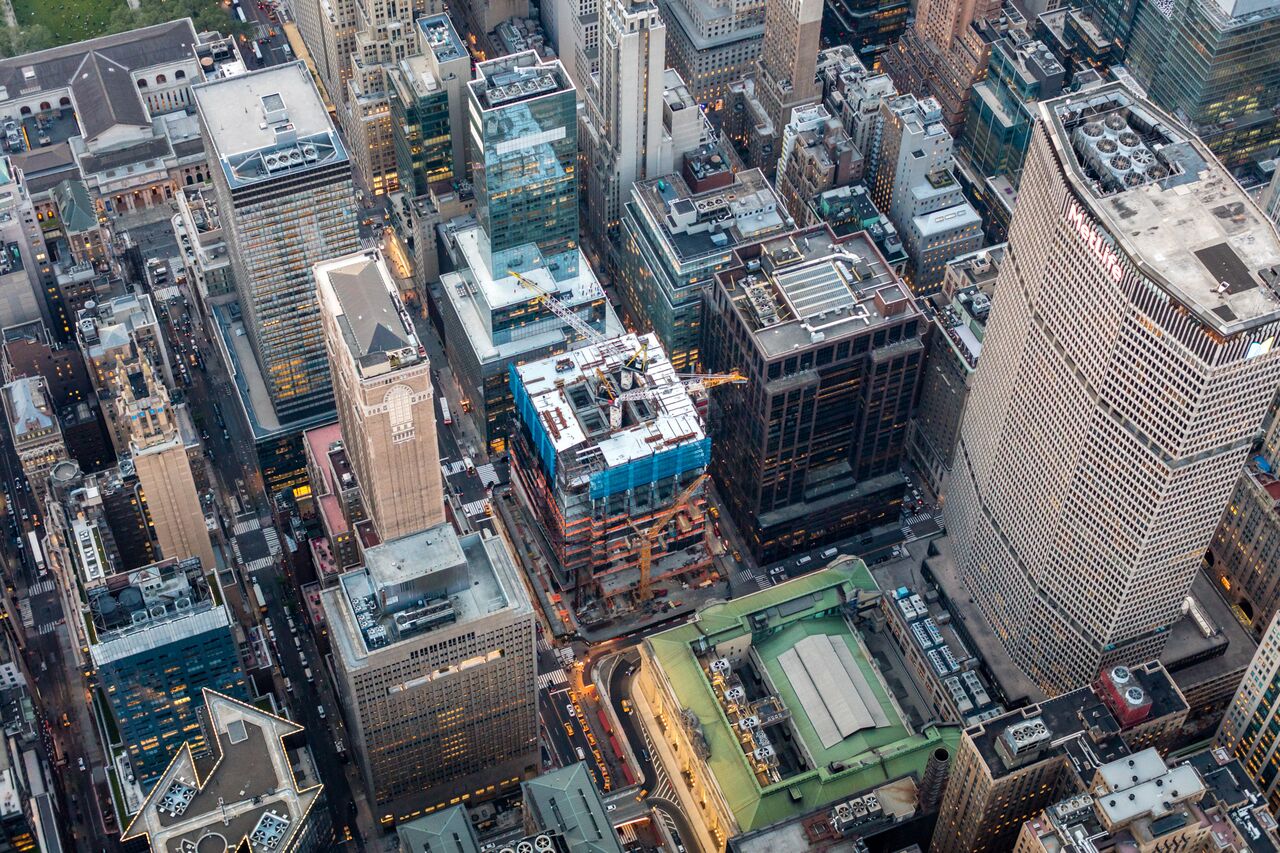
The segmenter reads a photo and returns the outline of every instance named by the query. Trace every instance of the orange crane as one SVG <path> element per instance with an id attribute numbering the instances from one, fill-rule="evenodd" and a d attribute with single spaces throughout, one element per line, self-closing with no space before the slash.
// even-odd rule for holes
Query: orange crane
<path id="1" fill-rule="evenodd" d="M 637 593 L 638 600 L 642 602 L 647 601 L 652 597 L 650 578 L 653 542 L 677 513 L 686 508 L 690 499 L 708 478 L 708 474 L 702 473 L 676 497 L 671 506 L 662 512 L 645 531 L 641 531 L 637 528 L 640 538 L 640 550 L 639 561 L 640 577 Z"/>

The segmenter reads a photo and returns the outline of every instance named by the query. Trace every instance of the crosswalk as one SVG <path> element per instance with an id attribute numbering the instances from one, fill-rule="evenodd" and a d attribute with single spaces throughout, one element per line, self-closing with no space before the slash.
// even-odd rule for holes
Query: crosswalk
<path id="1" fill-rule="evenodd" d="M 463 504 L 462 508 L 465 515 L 469 518 L 488 515 L 489 500 L 487 498 L 468 502 Z"/>
<path id="2" fill-rule="evenodd" d="M 568 683 L 568 679 L 566 674 L 563 669 L 558 668 L 549 672 L 541 673 L 538 677 L 538 685 L 540 690 L 549 689 L 552 687 Z"/>
<path id="3" fill-rule="evenodd" d="M 739 583 L 745 586 L 753 586 L 758 590 L 769 589 L 773 584 L 766 574 L 756 575 L 748 569 L 744 568 L 736 569 L 736 575 Z"/>
<path id="4" fill-rule="evenodd" d="M 29 629 L 34 628 L 34 620 L 29 600 L 25 598 L 19 601 L 19 609 L 22 623 L 25 629 Z"/>
<path id="5" fill-rule="evenodd" d="M 553 648 L 547 639 L 539 633 L 536 643 L 537 648 L 539 652 L 552 653 Z"/>
<path id="6" fill-rule="evenodd" d="M 50 577 L 31 586 L 27 590 L 28 597 L 44 594 L 53 591 L 56 587 L 55 583 Z"/>
<path id="7" fill-rule="evenodd" d="M 38 630 L 38 634 L 43 636 L 52 633 L 58 629 L 61 623 L 62 622 L 54 621 L 56 622 L 43 623 Z"/>
<path id="8" fill-rule="evenodd" d="M 487 463 L 476 467 L 477 474 L 483 486 L 494 486 L 499 485 L 500 479 L 497 474 L 495 466 L 491 463 Z"/>

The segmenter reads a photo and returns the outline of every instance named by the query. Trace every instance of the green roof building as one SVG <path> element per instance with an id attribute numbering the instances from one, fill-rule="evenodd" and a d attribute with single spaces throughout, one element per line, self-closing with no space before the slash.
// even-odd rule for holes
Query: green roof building
<path id="1" fill-rule="evenodd" d="M 702 816 L 709 842 L 720 850 L 731 837 L 800 816 L 911 774 L 919 779 L 935 749 L 955 750 L 959 728 L 929 725 L 916 732 L 863 643 L 859 614 L 873 611 L 880 592 L 863 561 L 846 557 L 828 568 L 748 596 L 703 608 L 694 621 L 649 638 L 643 645 L 639 697 L 651 712 L 642 716 L 657 744 L 655 759 L 663 761 L 690 818 Z"/>

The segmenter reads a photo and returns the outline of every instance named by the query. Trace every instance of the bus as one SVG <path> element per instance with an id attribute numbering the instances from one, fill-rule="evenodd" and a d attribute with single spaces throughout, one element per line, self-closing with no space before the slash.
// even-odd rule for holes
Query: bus
<path id="1" fill-rule="evenodd" d="M 40 574 L 43 575 L 46 571 L 46 567 L 42 552 L 37 535 L 35 531 L 28 531 L 27 537 L 33 562 Z"/>
<path id="2" fill-rule="evenodd" d="M 253 593 L 256 605 L 261 613 L 265 614 L 268 610 L 266 602 L 259 582 L 254 581 L 252 586 L 253 588 Z"/>
<path id="3" fill-rule="evenodd" d="M 453 423 L 448 402 L 444 395 L 439 398 L 442 417 L 442 422 L 448 426 Z"/>
<path id="4" fill-rule="evenodd" d="M 262 65 L 264 61 L 262 52 L 257 42 L 251 42 L 252 50 L 258 64 Z"/>
<path id="5" fill-rule="evenodd" d="M 245 14 L 244 9 L 237 5 L 235 9 L 237 16 L 241 23 L 247 23 L 246 15 Z"/>

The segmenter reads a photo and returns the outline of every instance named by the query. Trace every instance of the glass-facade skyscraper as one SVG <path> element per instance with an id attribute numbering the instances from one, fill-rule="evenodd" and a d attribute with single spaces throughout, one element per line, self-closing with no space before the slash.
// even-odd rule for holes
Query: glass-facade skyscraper
<path id="1" fill-rule="evenodd" d="M 431 183 L 466 177 L 465 135 L 460 132 L 455 137 L 452 128 L 462 122 L 465 96 L 463 87 L 470 77 L 470 57 L 447 16 L 442 14 L 416 20 L 423 53 L 405 58 L 389 72 L 389 103 L 392 116 L 392 132 L 398 178 L 402 191 L 413 197 L 424 195 Z"/>
<path id="2" fill-rule="evenodd" d="M 1273 109 L 1280 101 L 1280 7 L 1266 0 L 1138 0 L 1125 59 L 1128 67 L 1153 101 L 1190 126 L 1228 167 L 1239 166 L 1280 141 L 1280 118 Z"/>
<path id="3" fill-rule="evenodd" d="M 208 688 L 243 701 L 251 699 L 239 657 L 228 608 L 215 599 L 209 575 L 204 575 L 199 558 L 161 561 L 128 574 L 118 574 L 88 592 L 93 632 L 90 636 L 90 657 L 97 672 L 97 679 L 119 731 L 121 744 L 128 753 L 133 775 L 143 787 L 166 769 L 174 753 L 186 742 L 198 750 L 203 742 L 199 718 L 202 690 Z"/>
<path id="4" fill-rule="evenodd" d="M 477 218 L 488 240 L 490 268 L 496 275 L 524 265 L 527 244 L 534 244 L 558 278 L 575 272 L 578 261 L 577 121 L 575 89 L 560 61 L 542 62 L 532 50 L 480 63 L 476 69 L 476 79 L 469 84 L 471 149 L 476 160 L 473 172 Z"/>
<path id="5" fill-rule="evenodd" d="M 286 423 L 333 409 L 333 397 L 312 273 L 313 264 L 359 249 L 351 160 L 303 63 L 297 62 L 192 86 L 209 153 L 216 193 L 244 323 L 277 418 Z"/>

